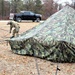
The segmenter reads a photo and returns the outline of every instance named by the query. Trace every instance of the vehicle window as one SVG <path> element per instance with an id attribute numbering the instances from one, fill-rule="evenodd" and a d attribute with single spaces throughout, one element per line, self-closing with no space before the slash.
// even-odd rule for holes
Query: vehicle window
<path id="1" fill-rule="evenodd" d="M 34 15 L 34 13 L 32 12 L 30 12 L 30 15 Z"/>
<path id="2" fill-rule="evenodd" d="M 30 12 L 24 12 L 24 15 L 30 15 Z"/>

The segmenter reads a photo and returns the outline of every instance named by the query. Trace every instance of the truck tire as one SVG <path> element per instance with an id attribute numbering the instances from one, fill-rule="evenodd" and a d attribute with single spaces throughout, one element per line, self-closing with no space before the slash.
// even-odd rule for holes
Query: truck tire
<path id="1" fill-rule="evenodd" d="M 40 22 L 40 18 L 36 18 L 36 22 Z"/>
<path id="2" fill-rule="evenodd" d="M 16 18 L 17 23 L 18 22 L 21 22 L 22 21 L 21 18 Z"/>
<path id="3" fill-rule="evenodd" d="M 35 20 L 32 20 L 32 22 L 35 22 Z"/>

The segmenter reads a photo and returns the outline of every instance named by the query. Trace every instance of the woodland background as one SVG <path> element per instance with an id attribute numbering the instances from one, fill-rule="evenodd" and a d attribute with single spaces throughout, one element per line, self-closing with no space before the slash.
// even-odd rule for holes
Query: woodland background
<path id="1" fill-rule="evenodd" d="M 19 13 L 21 11 L 32 11 L 39 14 L 42 14 L 42 19 L 46 19 L 53 14 L 58 11 L 62 8 L 63 8 L 63 5 L 61 4 L 59 4 L 53 0 L 0 0 L 0 20 L 4 20 L 2 19 L 6 20 L 10 18 L 9 17 L 10 13 Z M 72 4 L 70 4 L 67 2 L 64 4 L 72 6 L 74 8 L 75 8 L 75 4 L 73 1 Z"/>

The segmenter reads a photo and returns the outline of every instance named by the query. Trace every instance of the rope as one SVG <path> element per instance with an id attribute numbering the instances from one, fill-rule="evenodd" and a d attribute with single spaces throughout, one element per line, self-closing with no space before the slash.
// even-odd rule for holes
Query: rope
<path id="1" fill-rule="evenodd" d="M 0 44 L 6 43 L 7 47 L 8 45 L 8 41 L 4 40 L 0 40 Z"/>
<path id="2" fill-rule="evenodd" d="M 1 40 L 0 43 L 1 44 L 7 42 L 5 40 Z"/>
<path id="3" fill-rule="evenodd" d="M 8 41 L 7 40 L 3 40 L 5 38 L 10 38 L 5 36 L 9 35 L 7 34 L 2 37 L 0 38 L 4 38 L 2 39 L 0 39 L 0 44 L 2 44 L 6 42 L 8 47 Z"/>
<path id="4" fill-rule="evenodd" d="M 0 42 L 4 42 L 6 40 L 1 40 Z"/>
<path id="5" fill-rule="evenodd" d="M 9 31 L 1 28 L 0 29 L 0 30 L 7 31 L 7 32 Z"/>
<path id="6" fill-rule="evenodd" d="M 10 34 L 9 33 L 3 36 L 0 37 L 3 38 L 11 38 L 9 37 L 5 37 Z"/>
<path id="7" fill-rule="evenodd" d="M 37 62 L 37 58 L 35 58 L 36 67 L 38 75 L 40 75 L 40 74 Z"/>

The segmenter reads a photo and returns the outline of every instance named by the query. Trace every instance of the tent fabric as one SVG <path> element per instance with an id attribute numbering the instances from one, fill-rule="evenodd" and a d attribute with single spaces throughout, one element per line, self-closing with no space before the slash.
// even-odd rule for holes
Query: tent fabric
<path id="1" fill-rule="evenodd" d="M 9 40 L 9 43 L 13 52 L 17 54 L 24 55 L 28 55 L 37 57 L 51 61 L 56 62 L 75 62 L 75 10 L 72 8 L 68 6 L 65 7 L 59 11 L 57 12 L 46 20 L 45 22 L 41 23 L 35 27 L 25 32 L 18 37 L 13 38 Z"/>

